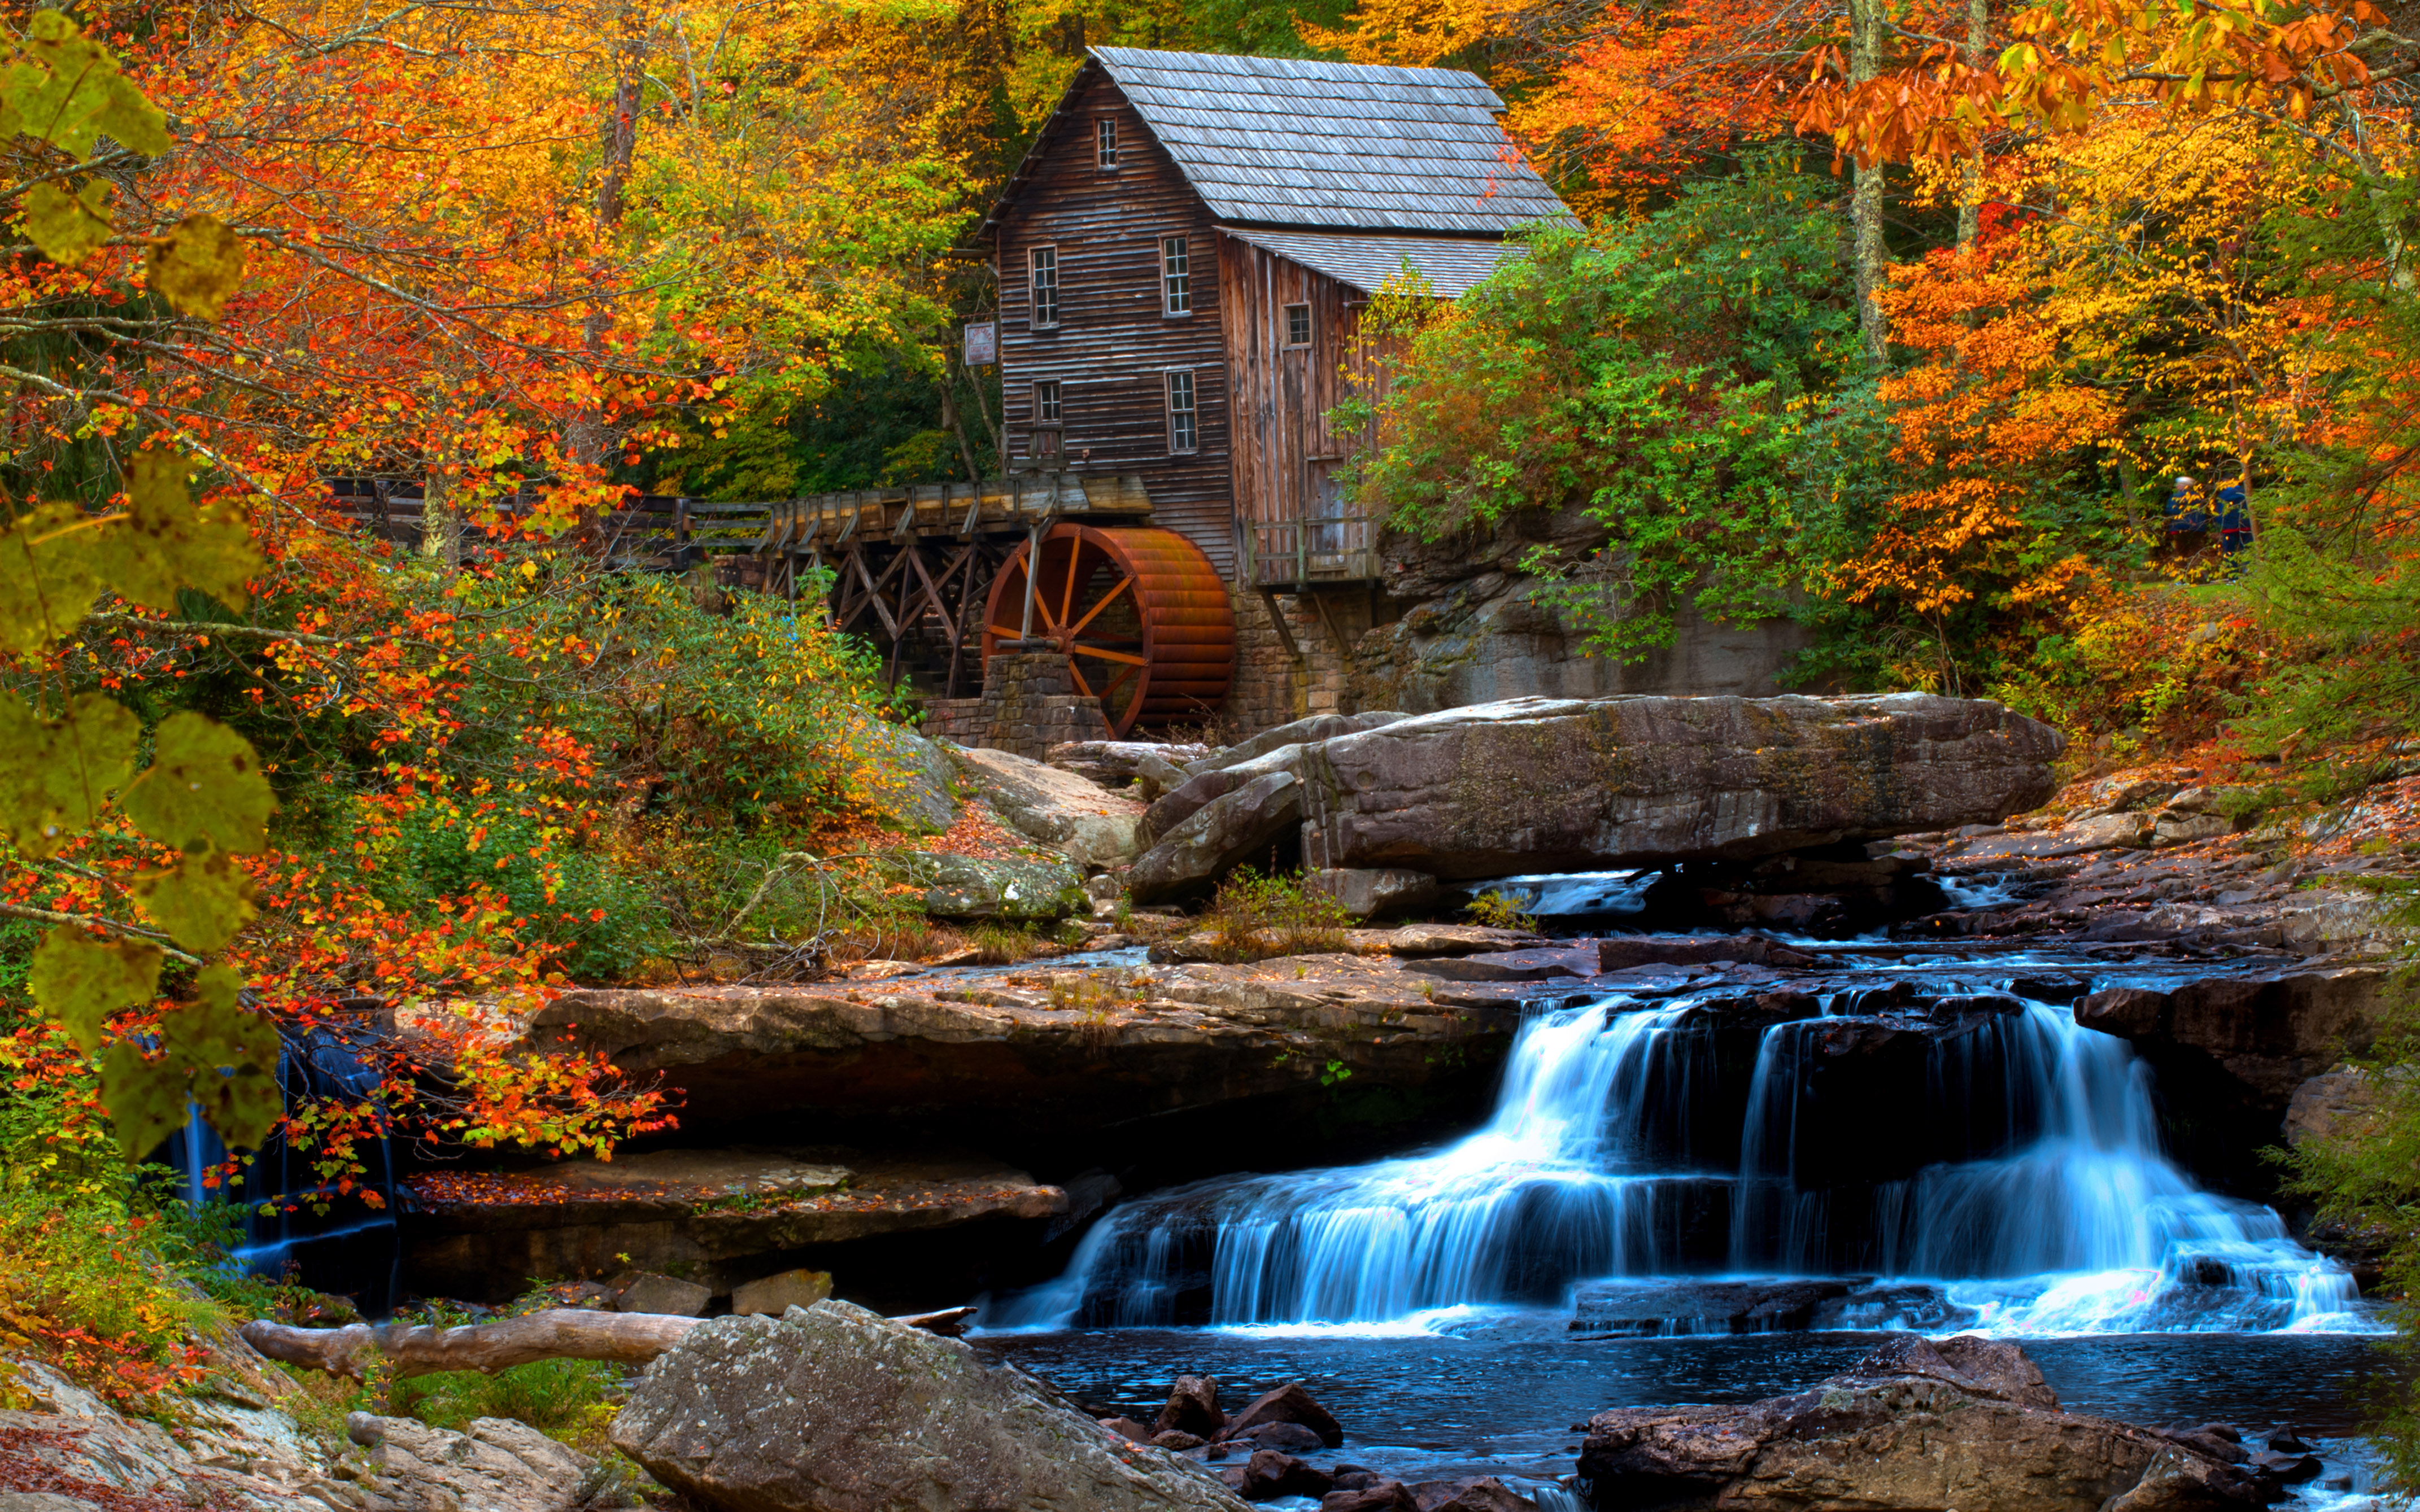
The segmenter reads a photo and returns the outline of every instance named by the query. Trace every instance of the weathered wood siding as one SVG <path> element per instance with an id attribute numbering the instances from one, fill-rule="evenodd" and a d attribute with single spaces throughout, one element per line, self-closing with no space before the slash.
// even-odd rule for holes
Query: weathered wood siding
<path id="1" fill-rule="evenodd" d="M 1193 540 L 1225 577 L 1235 570 L 1234 506 L 1230 472 L 1230 401 L 1221 324 L 1218 239 L 1209 213 L 1113 84 L 1094 68 L 1078 85 L 1030 177 L 999 216 L 997 236 L 1004 417 L 1013 454 L 1032 456 L 1033 383 L 1053 378 L 1061 384 L 1063 436 L 1068 465 L 1081 471 L 1140 475 L 1158 523 Z M 1194 372 L 1199 440 L 1192 455 L 1171 455 L 1164 374 L 1179 366 Z M 1034 329 L 1028 279 L 1030 250 L 1046 244 L 1057 247 L 1060 274 L 1059 322 L 1055 328 Z M 1188 237 L 1192 311 L 1182 317 L 1162 313 L 1161 238 L 1180 233 Z M 1105 116 L 1117 122 L 1121 165 L 1112 173 L 1095 166 L 1095 122 Z"/>
<path id="2" fill-rule="evenodd" d="M 1221 237 L 1218 266 L 1235 420 L 1232 456 L 1236 512 L 1244 522 L 1279 522 L 1319 513 L 1312 481 L 1316 469 L 1343 461 L 1361 437 L 1331 431 L 1326 416 L 1353 392 L 1345 371 L 1357 344 L 1354 338 L 1365 295 L 1348 285 L 1239 239 Z M 1311 343 L 1306 347 L 1288 346 L 1287 306 L 1309 306 Z"/>

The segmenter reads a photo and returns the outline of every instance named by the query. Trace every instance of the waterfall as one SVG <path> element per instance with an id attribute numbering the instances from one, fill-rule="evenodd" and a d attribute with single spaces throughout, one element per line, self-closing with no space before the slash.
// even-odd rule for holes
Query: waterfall
<path id="1" fill-rule="evenodd" d="M 379 1198 L 376 1208 L 341 1196 L 277 1134 L 254 1153 L 230 1185 L 213 1190 L 203 1185 L 203 1173 L 226 1161 L 227 1149 L 194 1109 L 156 1158 L 177 1169 L 186 1200 L 196 1208 L 222 1202 L 235 1209 L 243 1242 L 228 1257 L 236 1268 L 270 1278 L 292 1277 L 316 1289 L 351 1296 L 366 1317 L 385 1317 L 401 1294 L 401 1253 L 395 1154 L 385 1134 L 365 1142 L 364 1189 Z M 277 1077 L 287 1103 L 331 1097 L 359 1103 L 380 1096 L 377 1075 L 345 1037 L 323 1028 L 290 1038 L 282 1045 Z"/>
<path id="2" fill-rule="evenodd" d="M 2062 1009 L 1962 985 L 1913 1007 L 1904 982 L 1885 993 L 1840 994 L 1818 1016 L 1744 1025 L 1740 1003 L 1684 998 L 1649 1007 L 1623 995 L 1532 1011 L 1514 1041 L 1497 1103 L 1485 1127 L 1439 1152 L 1349 1167 L 1210 1180 L 1125 1204 L 1094 1227 L 1061 1280 L 1015 1299 L 994 1314 L 1003 1326 L 1126 1326 L 1180 1323 L 1419 1326 L 1443 1309 L 1562 1303 L 1575 1283 L 1600 1278 L 1848 1274 L 1935 1287 L 1952 1314 L 1986 1330 L 2021 1333 L 2361 1326 L 2351 1277 L 2291 1242 L 2274 1211 L 2199 1190 L 2163 1151 L 2150 1073 L 2124 1041 L 2079 1027 Z"/>

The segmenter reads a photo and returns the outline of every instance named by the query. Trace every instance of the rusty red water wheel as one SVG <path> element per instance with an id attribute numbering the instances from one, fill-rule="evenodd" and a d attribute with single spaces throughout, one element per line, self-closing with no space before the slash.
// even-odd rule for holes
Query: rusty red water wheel
<path id="1" fill-rule="evenodd" d="M 1225 584 L 1203 553 L 1187 538 L 1166 530 L 1060 523 L 1044 534 L 1033 578 L 1030 640 L 1047 643 L 1067 658 L 1075 691 L 1100 698 L 1111 731 L 1121 739 L 1136 728 L 1205 719 L 1224 698 L 1232 677 L 1235 642 L 1233 611 Z M 983 651 L 986 661 L 1026 634 L 1029 546 L 1020 546 L 996 576 L 986 606 Z"/>

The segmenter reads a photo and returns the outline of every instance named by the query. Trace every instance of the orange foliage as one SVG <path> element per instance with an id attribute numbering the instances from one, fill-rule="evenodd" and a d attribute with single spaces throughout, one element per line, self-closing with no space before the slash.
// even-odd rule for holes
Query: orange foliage
<path id="1" fill-rule="evenodd" d="M 2121 409 L 2106 394 L 2060 377 L 2060 331 L 2034 312 L 2031 281 L 1984 250 L 1935 253 L 1922 264 L 1900 270 L 1882 301 L 1891 317 L 1896 340 L 1922 355 L 1920 362 L 1880 385 L 1899 433 L 1892 454 L 1921 484 L 1889 498 L 1867 548 L 1837 570 L 1851 603 L 1892 594 L 1927 616 L 1993 592 L 2014 605 L 2075 599 L 2101 587 L 2098 571 L 2082 554 L 2063 548 L 2027 504 L 2047 472 L 2065 468 L 2078 454 L 2117 440 Z"/>

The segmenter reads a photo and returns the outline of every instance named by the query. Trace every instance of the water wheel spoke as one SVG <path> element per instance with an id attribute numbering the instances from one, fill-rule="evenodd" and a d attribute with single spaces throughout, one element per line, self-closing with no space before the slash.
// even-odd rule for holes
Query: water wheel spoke
<path id="1" fill-rule="evenodd" d="M 1069 626 L 1069 634 L 1080 635 L 1086 626 L 1116 599 L 1120 594 L 1132 586 L 1135 579 L 1129 576 L 1122 579 L 1105 595 L 1085 613 L 1082 619 Z"/>
<path id="2" fill-rule="evenodd" d="M 1048 639 L 1070 670 L 1070 691 L 1099 700 L 1113 735 L 1124 739 L 1132 727 L 1168 717 L 1157 690 L 1167 675 L 1178 678 L 1187 705 L 1214 706 L 1232 671 L 1233 624 L 1225 609 L 1226 587 L 1202 553 L 1179 534 L 1151 527 L 1101 527 L 1063 520 L 1035 539 L 1006 548 L 990 577 L 985 608 L 968 618 L 982 625 L 985 658 L 1004 654 L 1017 640 Z M 1176 646 L 1160 645 L 1172 628 Z M 1027 630 L 1011 630 L 1010 622 L 1025 623 Z"/>
<path id="3" fill-rule="evenodd" d="M 1064 625 L 1072 615 L 1074 600 L 1080 576 L 1078 570 L 1084 544 L 1079 538 L 1072 543 L 1068 557 L 1059 623 Z"/>

